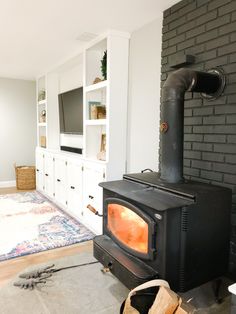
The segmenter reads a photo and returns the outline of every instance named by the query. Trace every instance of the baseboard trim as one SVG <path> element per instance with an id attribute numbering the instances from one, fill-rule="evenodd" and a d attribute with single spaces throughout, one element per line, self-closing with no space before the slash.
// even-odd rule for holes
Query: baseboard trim
<path id="1" fill-rule="evenodd" d="M 2 188 L 15 187 L 16 185 L 16 181 L 14 180 L 10 181 L 0 181 L 0 188 Z"/>

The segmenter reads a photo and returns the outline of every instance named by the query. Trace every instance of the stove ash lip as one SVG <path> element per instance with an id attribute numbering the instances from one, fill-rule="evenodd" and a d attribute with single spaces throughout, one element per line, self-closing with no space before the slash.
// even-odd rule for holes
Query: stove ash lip
<path id="1" fill-rule="evenodd" d="M 182 68 L 169 75 L 162 88 L 162 97 L 161 120 L 160 130 L 161 140 L 161 153 L 160 174 L 160 178 L 163 182 L 172 183 L 179 183 L 184 182 L 183 173 L 183 140 L 184 132 L 183 134 L 184 114 L 184 96 L 186 91 L 196 92 L 200 92 L 202 96 L 210 100 L 219 97 L 223 92 L 225 85 L 225 77 L 222 70 L 218 69 L 213 69 L 206 72 L 195 71 L 191 69 Z"/>

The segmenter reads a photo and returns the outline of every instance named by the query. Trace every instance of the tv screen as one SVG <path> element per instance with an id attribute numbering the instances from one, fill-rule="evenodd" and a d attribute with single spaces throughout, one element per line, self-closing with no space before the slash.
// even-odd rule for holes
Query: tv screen
<path id="1" fill-rule="evenodd" d="M 59 105 L 60 130 L 61 133 L 74 134 L 83 134 L 83 87 L 81 87 L 76 89 L 62 93 L 58 95 Z"/>

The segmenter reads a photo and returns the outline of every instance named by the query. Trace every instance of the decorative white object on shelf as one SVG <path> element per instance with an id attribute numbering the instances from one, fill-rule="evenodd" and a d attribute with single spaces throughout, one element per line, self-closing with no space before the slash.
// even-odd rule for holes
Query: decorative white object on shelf
<path id="1" fill-rule="evenodd" d="M 46 123 L 46 111 L 47 110 L 43 109 L 40 114 L 40 117 L 39 122 L 42 123 Z"/>
<path id="2" fill-rule="evenodd" d="M 106 159 L 106 134 L 102 134 L 101 137 L 101 142 L 100 151 L 97 156 L 98 159 L 101 160 L 105 161 Z"/>
<path id="3" fill-rule="evenodd" d="M 42 105 L 46 104 L 46 99 L 40 101 L 38 101 L 38 105 Z"/>

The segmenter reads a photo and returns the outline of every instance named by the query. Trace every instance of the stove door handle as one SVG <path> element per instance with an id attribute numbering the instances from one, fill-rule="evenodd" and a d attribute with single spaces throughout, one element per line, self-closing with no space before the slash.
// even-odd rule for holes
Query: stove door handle
<path id="1" fill-rule="evenodd" d="M 102 214 L 99 214 L 98 210 L 97 210 L 90 204 L 88 204 L 87 207 L 91 212 L 100 217 L 104 217 L 103 216 Z"/>
<path id="2" fill-rule="evenodd" d="M 153 170 L 149 168 L 147 168 L 142 170 L 141 169 L 141 173 L 149 172 L 153 172 Z"/>

